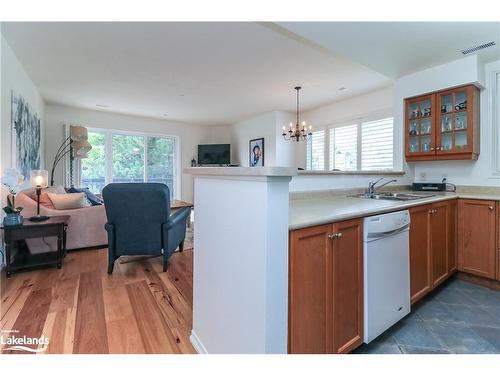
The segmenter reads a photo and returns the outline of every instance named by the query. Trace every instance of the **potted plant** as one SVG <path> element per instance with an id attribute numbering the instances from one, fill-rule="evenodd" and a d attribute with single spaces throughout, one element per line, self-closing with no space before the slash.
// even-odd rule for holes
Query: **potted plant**
<path id="1" fill-rule="evenodd" d="M 1 179 L 0 183 L 8 188 L 10 194 L 7 198 L 7 206 L 3 207 L 3 211 L 4 211 L 6 215 L 4 218 L 3 222 L 5 226 L 22 225 L 23 221 L 22 215 L 20 214 L 23 208 L 15 206 L 15 198 L 16 194 L 20 191 L 23 185 L 24 181 L 24 177 L 19 172 L 14 169 L 7 169 Z"/>

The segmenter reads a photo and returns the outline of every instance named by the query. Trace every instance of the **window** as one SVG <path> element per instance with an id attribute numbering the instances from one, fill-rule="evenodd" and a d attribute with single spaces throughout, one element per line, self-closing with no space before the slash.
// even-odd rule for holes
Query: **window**
<path id="1" fill-rule="evenodd" d="M 306 169 L 311 170 L 352 171 L 366 171 L 393 170 L 394 149 L 393 140 L 393 117 L 367 121 L 361 120 L 346 124 L 328 127 L 328 138 L 325 137 L 325 129 L 314 132 L 307 144 L 307 158 Z M 325 163 L 325 154 L 328 155 L 328 163 Z"/>
<path id="2" fill-rule="evenodd" d="M 177 143 L 175 137 L 158 137 L 146 135 L 127 134 L 110 131 L 90 131 L 88 140 L 92 147 L 88 157 L 79 161 L 80 169 L 81 187 L 88 187 L 93 193 L 100 193 L 105 185 L 111 182 L 120 183 L 156 182 L 164 183 L 169 187 L 171 198 L 175 197 L 177 189 L 175 176 L 177 156 Z"/>
<path id="3" fill-rule="evenodd" d="M 88 158 L 80 159 L 80 163 L 81 169 L 80 174 L 82 183 L 79 185 L 87 187 L 93 192 L 100 192 L 105 184 L 106 169 L 105 166 L 105 134 L 89 131 L 88 136 L 88 140 L 92 147 L 88 154 Z"/>
<path id="4" fill-rule="evenodd" d="M 330 132 L 329 149 L 330 153 L 329 162 L 329 170 L 354 171 L 358 170 L 357 162 L 358 126 L 355 124 L 346 126 L 331 128 Z"/>
<path id="5" fill-rule="evenodd" d="M 361 165 L 361 170 L 371 171 L 376 170 L 389 170 L 393 168 L 393 117 L 379 120 L 367 122 L 363 122 L 361 125 L 361 137 L 362 143 L 361 148 L 362 152 Z"/>
<path id="6" fill-rule="evenodd" d="M 319 131 L 314 131 L 311 136 L 307 143 L 307 162 L 306 160 L 308 170 L 324 170 L 325 166 L 325 133 L 324 129 Z"/>

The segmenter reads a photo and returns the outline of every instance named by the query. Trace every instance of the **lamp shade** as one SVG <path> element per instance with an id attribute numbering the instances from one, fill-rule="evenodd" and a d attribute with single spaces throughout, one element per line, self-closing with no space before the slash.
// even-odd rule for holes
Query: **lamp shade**
<path id="1" fill-rule="evenodd" d="M 82 126 L 71 125 L 70 128 L 70 139 L 76 142 L 82 141 L 86 141 L 88 138 L 88 133 L 87 128 L 86 128 Z"/>
<path id="2" fill-rule="evenodd" d="M 46 170 L 32 170 L 31 172 L 30 179 L 32 186 L 37 187 L 46 188 L 48 185 L 48 171 Z"/>
<path id="3" fill-rule="evenodd" d="M 72 143 L 73 152 L 75 152 L 73 154 L 75 158 L 80 158 L 87 154 L 92 148 L 91 144 L 86 140 L 82 141 L 76 141 Z"/>

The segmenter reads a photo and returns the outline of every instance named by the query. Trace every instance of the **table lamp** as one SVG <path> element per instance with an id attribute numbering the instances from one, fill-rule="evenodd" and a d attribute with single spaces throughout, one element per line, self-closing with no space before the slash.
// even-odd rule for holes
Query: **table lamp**
<path id="1" fill-rule="evenodd" d="M 32 170 L 30 178 L 31 184 L 35 187 L 37 198 L 37 215 L 29 218 L 30 221 L 38 222 L 47 220 L 50 218 L 47 216 L 40 215 L 40 197 L 42 188 L 46 188 L 48 185 L 48 171 L 44 170 Z"/>

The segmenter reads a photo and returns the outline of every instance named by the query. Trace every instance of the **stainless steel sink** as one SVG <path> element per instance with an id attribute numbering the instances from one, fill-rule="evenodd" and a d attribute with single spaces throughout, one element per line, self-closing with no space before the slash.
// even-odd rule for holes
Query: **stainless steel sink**
<path id="1" fill-rule="evenodd" d="M 352 197 L 372 199 L 390 200 L 397 201 L 409 201 L 428 198 L 435 196 L 435 194 L 427 194 L 405 193 L 385 192 L 376 193 L 372 194 L 366 193 L 354 195 Z"/>

